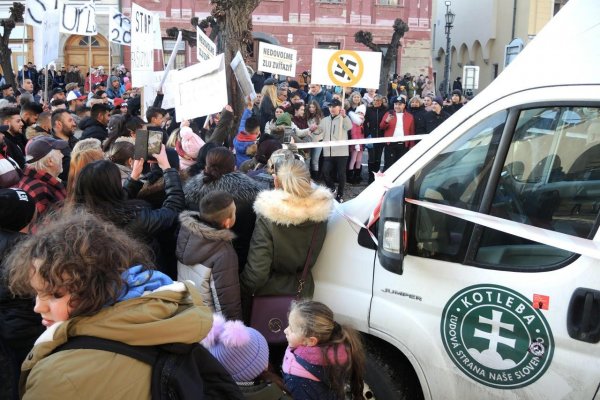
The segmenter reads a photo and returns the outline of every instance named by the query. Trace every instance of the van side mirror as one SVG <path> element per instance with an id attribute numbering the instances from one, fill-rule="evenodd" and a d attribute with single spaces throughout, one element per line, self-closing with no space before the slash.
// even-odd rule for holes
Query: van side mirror
<path id="1" fill-rule="evenodd" d="M 378 240 L 379 244 L 378 249 L 378 255 L 379 261 L 384 268 L 391 272 L 399 274 L 403 274 L 403 254 L 405 242 L 404 234 L 405 234 L 404 208 L 405 204 L 405 190 L 404 186 L 398 186 L 389 189 L 384 198 L 381 209 L 379 221 Z"/>

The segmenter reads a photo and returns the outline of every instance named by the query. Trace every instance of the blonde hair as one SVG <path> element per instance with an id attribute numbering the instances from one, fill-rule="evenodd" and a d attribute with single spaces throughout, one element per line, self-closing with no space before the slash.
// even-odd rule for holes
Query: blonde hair
<path id="1" fill-rule="evenodd" d="M 295 311 L 295 315 L 301 322 L 299 328 L 303 337 L 316 337 L 317 345 L 321 350 L 325 369 L 331 389 L 338 394 L 338 398 L 345 398 L 344 393 L 347 380 L 349 382 L 353 399 L 363 399 L 365 355 L 360 335 L 355 330 L 337 323 L 334 319 L 334 312 L 323 303 L 310 300 L 303 300 L 292 303 L 290 313 Z M 347 356 L 347 363 L 341 363 L 338 356 L 339 346 L 344 346 Z"/>
<path id="2" fill-rule="evenodd" d="M 283 190 L 288 193 L 300 198 L 305 198 L 310 196 L 315 190 L 311 184 L 310 172 L 303 161 L 294 159 L 288 160 L 276 164 L 275 169 L 277 178 Z"/>
<path id="3" fill-rule="evenodd" d="M 278 92 L 278 90 L 276 85 L 266 85 L 262 87 L 261 95 L 262 93 L 261 106 L 263 101 L 264 102 L 266 97 L 269 97 L 270 100 L 274 108 L 275 107 L 277 106 Z"/>

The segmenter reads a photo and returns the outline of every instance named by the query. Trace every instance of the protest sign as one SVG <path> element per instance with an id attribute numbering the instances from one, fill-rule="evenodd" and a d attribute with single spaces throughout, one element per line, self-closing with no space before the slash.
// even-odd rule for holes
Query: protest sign
<path id="1" fill-rule="evenodd" d="M 132 85 L 135 87 L 141 87 L 152 84 L 154 72 L 154 50 L 153 46 L 154 30 L 153 32 L 155 14 L 132 2 L 131 35 L 131 65 Z"/>
<path id="2" fill-rule="evenodd" d="M 154 34 L 153 39 L 153 48 L 157 50 L 163 50 L 162 34 L 161 30 L 159 14 L 155 13 L 154 12 L 153 29 Z"/>
<path id="3" fill-rule="evenodd" d="M 61 9 L 62 11 L 60 29 L 61 33 L 82 35 L 87 36 L 97 36 L 95 2 L 92 0 L 82 6 L 78 6 L 70 4 L 63 4 Z"/>
<path id="4" fill-rule="evenodd" d="M 264 42 L 259 42 L 258 71 L 262 71 L 285 76 L 290 76 L 294 77 L 296 73 L 296 65 L 297 51 L 283 47 L 269 44 Z"/>
<path id="5" fill-rule="evenodd" d="M 176 94 L 175 99 L 177 122 L 220 112 L 227 103 L 227 87 L 225 67 L 223 54 L 220 54 L 213 58 L 191 66 L 179 71 L 175 75 L 175 90 Z"/>
<path id="6" fill-rule="evenodd" d="M 249 95 L 252 102 L 256 98 L 256 94 L 247 68 L 242 57 L 241 53 L 238 51 L 236 55 L 233 59 L 230 64 L 235 76 L 242 91 L 245 100 Z"/>
<path id="7" fill-rule="evenodd" d="M 59 5 L 59 0 L 26 0 L 26 10 L 24 16 L 24 21 L 26 25 L 41 27 L 43 22 L 44 14 L 48 11 L 58 9 Z"/>
<path id="8" fill-rule="evenodd" d="M 127 46 L 131 46 L 131 20 L 117 9 L 113 8 L 109 8 L 109 40 L 114 43 Z"/>
<path id="9" fill-rule="evenodd" d="M 208 59 L 216 56 L 216 47 L 215 43 L 211 41 L 209 37 L 197 26 L 197 33 L 196 37 L 197 41 L 197 60 L 201 62 Z"/>
<path id="10" fill-rule="evenodd" d="M 350 87 L 371 88 L 378 88 L 380 71 L 381 67 L 382 53 L 378 52 L 366 52 L 346 50 L 313 49 L 312 56 L 312 62 L 311 73 L 312 71 L 311 83 L 318 84 Z"/>
<path id="11" fill-rule="evenodd" d="M 45 66 L 57 59 L 59 55 L 59 40 L 60 10 L 48 10 L 44 15 L 42 27 L 44 34 L 42 37 L 43 48 L 42 53 L 42 64 Z"/>

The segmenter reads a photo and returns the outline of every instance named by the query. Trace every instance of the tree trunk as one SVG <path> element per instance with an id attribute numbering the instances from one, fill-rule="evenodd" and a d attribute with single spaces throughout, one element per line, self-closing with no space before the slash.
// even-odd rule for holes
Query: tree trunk
<path id="1" fill-rule="evenodd" d="M 16 91 L 17 87 L 15 80 L 15 75 L 12 68 L 12 63 L 11 58 L 12 52 L 7 43 L 6 46 L 3 39 L 0 44 L 0 63 L 6 83 L 10 84 Z"/>
<path id="2" fill-rule="evenodd" d="M 11 8 L 10 6 L 10 18 L 0 19 L 0 24 L 3 28 L 3 33 L 0 37 L 0 65 L 2 68 L 6 83 L 11 84 L 16 91 L 17 87 L 11 59 L 12 52 L 9 46 L 9 39 L 12 31 L 15 27 L 17 23 L 22 23 L 25 7 L 22 3 L 14 2 Z"/>

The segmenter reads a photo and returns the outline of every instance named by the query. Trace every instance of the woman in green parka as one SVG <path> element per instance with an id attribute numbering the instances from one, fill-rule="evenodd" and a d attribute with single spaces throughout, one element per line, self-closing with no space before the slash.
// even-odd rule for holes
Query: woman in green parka
<path id="1" fill-rule="evenodd" d="M 294 159 L 275 164 L 274 190 L 264 191 L 257 196 L 254 206 L 257 218 L 251 241 L 247 262 L 240 279 L 242 296 L 295 294 L 298 288 L 299 278 L 302 273 L 314 232 L 316 232 L 309 268 L 314 265 L 325 239 L 327 221 L 334 201 L 331 193 L 326 187 L 312 185 L 309 171 L 304 162 Z M 314 291 L 314 282 L 310 271 L 301 292 L 302 297 L 311 297 Z"/>

